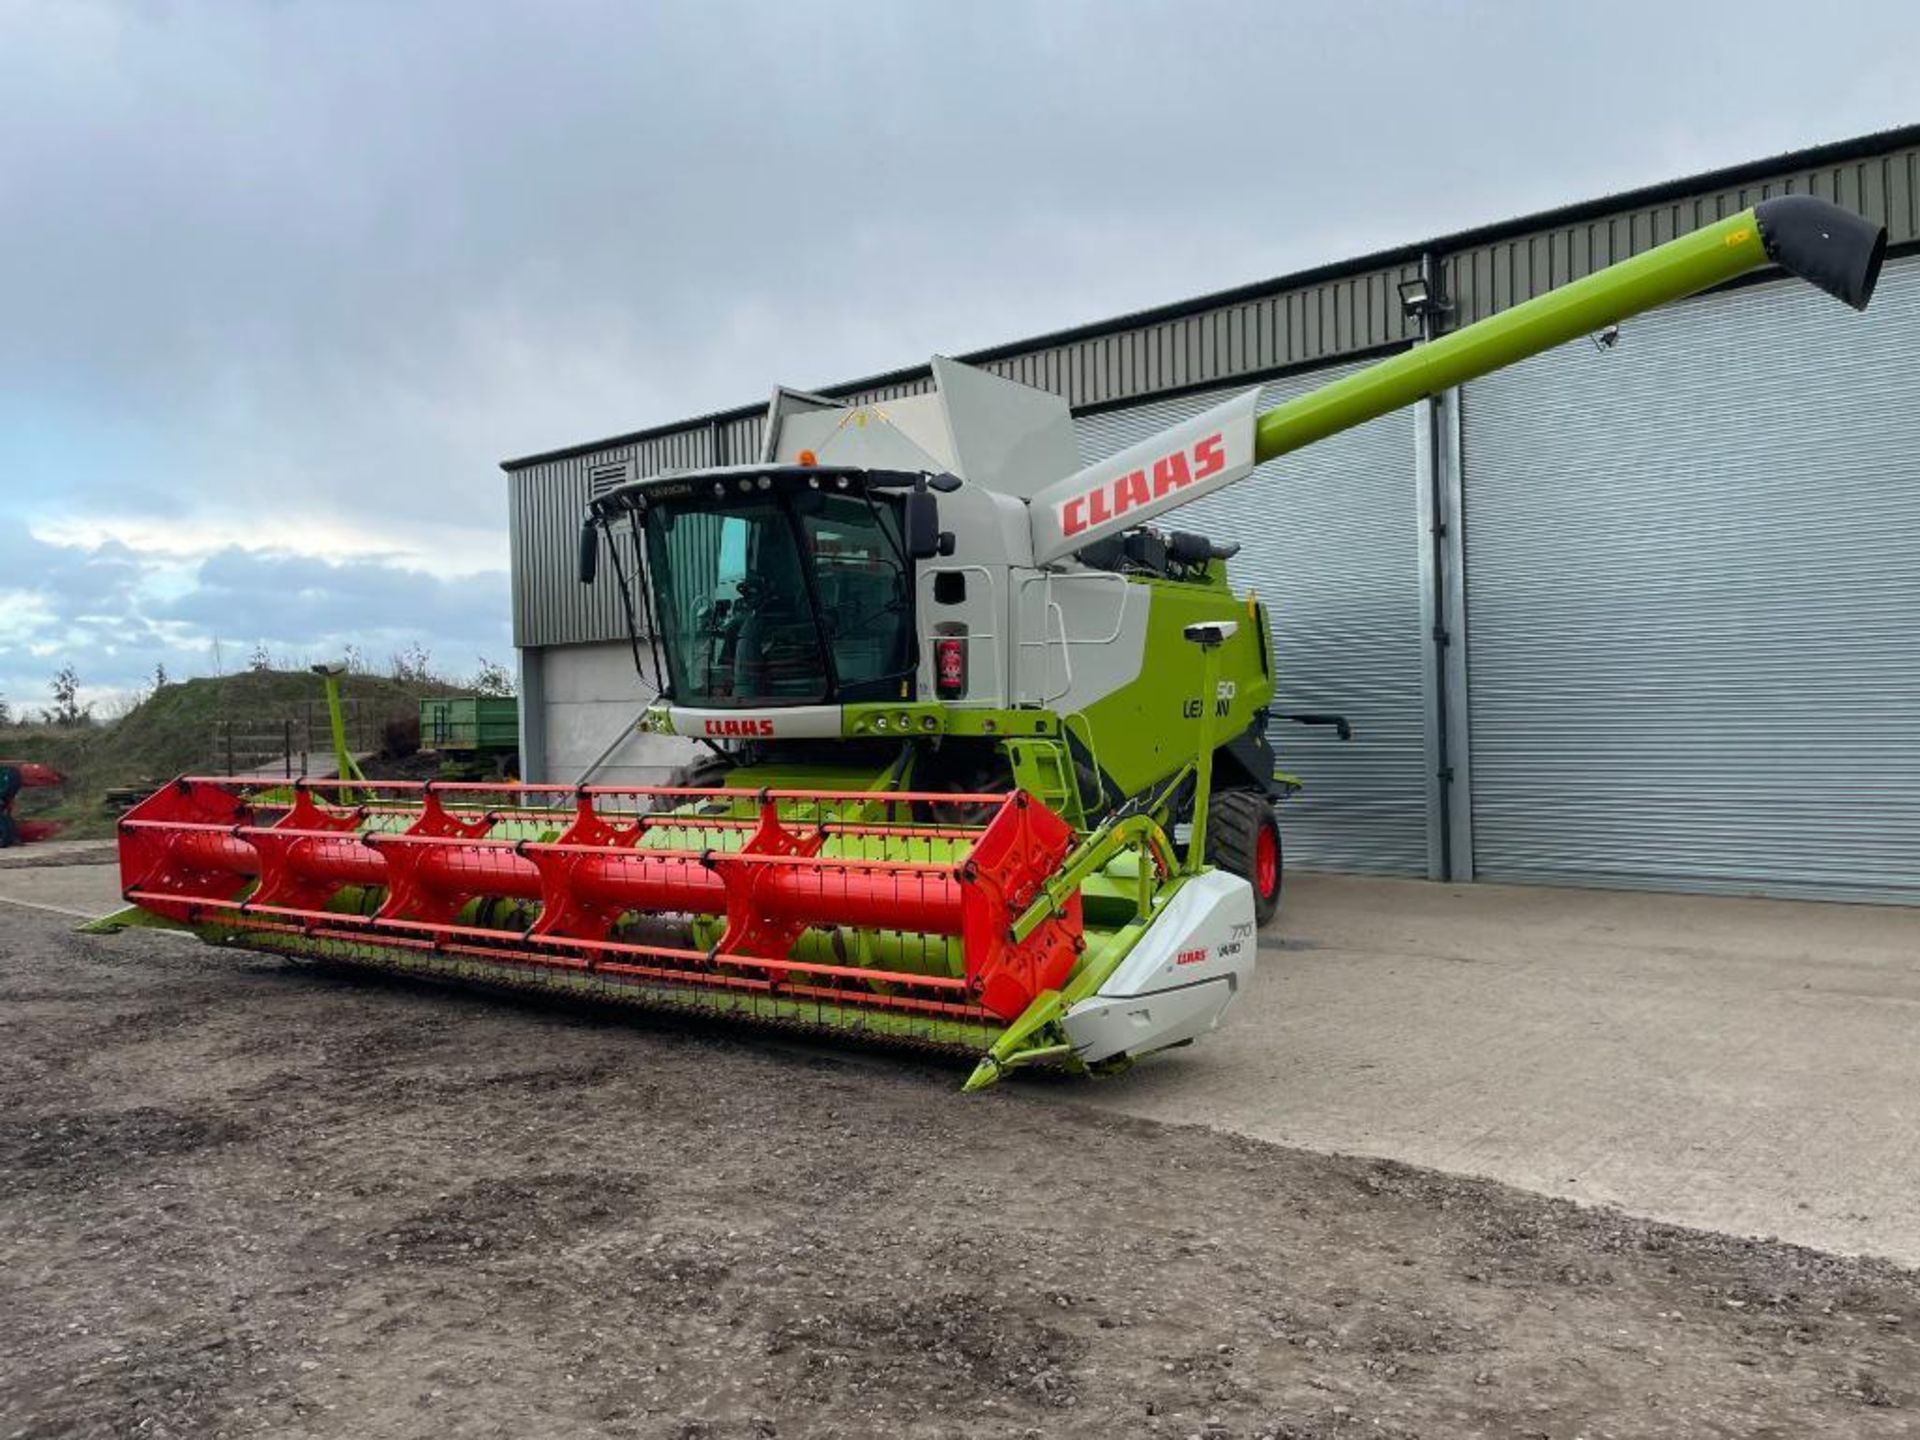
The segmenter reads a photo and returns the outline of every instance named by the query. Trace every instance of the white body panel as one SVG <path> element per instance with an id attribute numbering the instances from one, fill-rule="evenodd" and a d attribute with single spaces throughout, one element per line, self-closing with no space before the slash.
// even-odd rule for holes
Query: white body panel
<path id="1" fill-rule="evenodd" d="M 859 406 L 813 411 L 787 417 L 780 426 L 779 463 L 797 463 L 802 450 L 812 452 L 819 464 L 930 473 L 951 471 L 952 462 L 937 396 L 916 396 Z"/>
<path id="2" fill-rule="evenodd" d="M 934 663 L 941 639 L 963 641 L 965 693 L 939 697 L 955 709 L 1039 706 L 1070 716 L 1140 680 L 1153 593 L 1113 572 L 1082 566 L 1071 553 L 1245 477 L 1252 469 L 1257 390 L 1229 400 L 1093 465 L 1080 468 L 1073 419 L 1061 397 L 936 355 L 933 392 L 854 404 L 782 388 L 771 404 L 763 463 L 794 464 L 807 452 L 821 464 L 957 476 L 961 486 L 939 492 L 940 527 L 952 538 L 953 552 L 914 565 L 920 657 L 913 695 L 924 700 L 939 695 Z M 671 720 L 678 735 L 705 738 L 831 738 L 843 733 L 838 707 L 767 706 L 751 710 L 674 707 Z M 727 468 L 749 477 L 752 466 Z"/>
<path id="3" fill-rule="evenodd" d="M 966 484 L 956 492 L 940 495 L 941 527 L 955 535 L 954 555 L 920 562 L 916 567 L 917 621 L 920 628 L 920 668 L 917 694 L 925 699 L 937 695 L 934 640 L 944 627 L 962 626 L 966 636 L 968 682 L 965 696 L 949 702 L 957 708 L 1004 708 L 1012 703 L 1014 661 L 1018 651 L 1010 591 L 1014 567 L 1026 565 L 1029 536 L 1025 505 L 1018 498 Z M 964 577 L 964 597 L 945 604 L 936 599 L 939 573 L 952 571 Z"/>
<path id="4" fill-rule="evenodd" d="M 671 706 L 668 711 L 675 735 L 696 739 L 817 738 L 839 738 L 843 732 L 843 715 L 838 705 L 771 706 L 717 709 Z"/>
<path id="5" fill-rule="evenodd" d="M 1079 463 L 1076 433 L 1069 408 L 1061 397 L 937 355 L 932 361 L 934 392 L 852 404 L 786 390 L 777 391 L 770 411 L 765 461 L 794 464 L 805 449 L 825 464 L 952 473 L 974 486 L 1023 499 L 1074 471 Z"/>
<path id="6" fill-rule="evenodd" d="M 1007 495 L 1028 498 L 1078 467 L 1080 462 L 1076 433 L 1070 409 L 1061 397 L 937 355 L 930 362 L 947 427 L 954 472 L 967 481 Z"/>
<path id="7" fill-rule="evenodd" d="M 1097 994 L 1074 1005 L 1064 1017 L 1064 1027 L 1081 1060 L 1091 1063 L 1123 1054 L 1137 1055 L 1196 1038 L 1216 1028 L 1228 1006 L 1253 977 L 1256 943 L 1253 890 L 1245 880 L 1215 869 L 1188 880 L 1163 907 L 1146 932 Z"/>
<path id="8" fill-rule="evenodd" d="M 1015 685 L 1017 701 L 1073 714 L 1141 678 L 1152 592 L 1116 573 L 1067 565 L 1045 571 L 1025 570 L 1014 574 L 1018 639 Z"/>
<path id="9" fill-rule="evenodd" d="M 544 736 L 538 754 L 528 756 L 531 777 L 558 783 L 574 783 L 596 760 L 605 759 L 591 779 L 598 784 L 664 784 L 674 769 L 704 754 L 700 747 L 680 738 L 640 733 L 635 725 L 650 698 L 652 656 L 642 647 L 643 680 L 637 680 L 632 648 L 626 643 L 570 645 L 522 653 L 538 672 L 527 681 L 526 703 L 541 707 L 538 719 L 527 724 L 527 732 Z"/>
<path id="10" fill-rule="evenodd" d="M 1194 416 L 1038 491 L 1031 500 L 1034 563 L 1043 565 L 1245 478 L 1254 469 L 1254 425 L 1260 393 L 1255 389 Z"/>

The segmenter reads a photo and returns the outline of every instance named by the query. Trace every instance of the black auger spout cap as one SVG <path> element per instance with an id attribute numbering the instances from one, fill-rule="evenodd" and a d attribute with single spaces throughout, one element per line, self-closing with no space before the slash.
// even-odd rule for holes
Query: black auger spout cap
<path id="1" fill-rule="evenodd" d="M 1867 309 L 1885 257 L 1887 230 L 1842 207 L 1810 195 L 1789 195 L 1759 202 L 1753 209 L 1767 256 L 1784 268 L 1860 311 Z"/>

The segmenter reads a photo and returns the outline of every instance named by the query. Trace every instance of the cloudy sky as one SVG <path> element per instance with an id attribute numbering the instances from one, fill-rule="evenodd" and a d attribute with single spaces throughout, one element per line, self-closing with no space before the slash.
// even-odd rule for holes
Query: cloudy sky
<path id="1" fill-rule="evenodd" d="M 1603 193 L 1920 119 L 1920 7 L 1909 4 L 1248 3 L 896 3 L 306 0 L 0 0 L 0 697 L 38 705 L 54 670 L 71 661 L 95 696 L 135 687 L 161 661 L 174 676 L 239 665 L 256 644 L 305 660 L 354 644 L 376 661 L 416 640 L 452 671 L 509 656 L 503 458 L 748 401 L 776 383 L 830 383 Z"/>

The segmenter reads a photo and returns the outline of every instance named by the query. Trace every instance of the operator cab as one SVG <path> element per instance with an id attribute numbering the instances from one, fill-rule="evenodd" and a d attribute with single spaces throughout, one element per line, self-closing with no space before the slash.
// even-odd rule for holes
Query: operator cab
<path id="1" fill-rule="evenodd" d="M 626 524 L 645 563 L 633 585 L 660 671 L 676 704 L 704 708 L 822 705 L 898 698 L 910 691 L 917 662 L 912 561 L 940 539 L 928 536 L 930 496 L 927 475 L 805 466 L 769 466 L 637 482 L 594 501 L 588 525 Z M 591 533 L 582 545 L 598 548 Z"/>

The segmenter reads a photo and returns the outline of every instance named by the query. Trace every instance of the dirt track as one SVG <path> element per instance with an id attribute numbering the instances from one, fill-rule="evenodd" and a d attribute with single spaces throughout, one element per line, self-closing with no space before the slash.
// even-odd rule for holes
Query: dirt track
<path id="1" fill-rule="evenodd" d="M 118 1435 L 1237 1436 L 1909 1435 L 1920 1429 L 1920 1277 L 1882 1265 L 1663 1227 L 1390 1164 L 1331 1158 L 1047 1103 L 1019 1085 L 963 1100 L 954 1072 L 909 1061 L 843 1060 L 701 1033 L 312 974 L 155 935 L 73 938 L 56 915 L 0 907 L 0 1436 Z"/>

